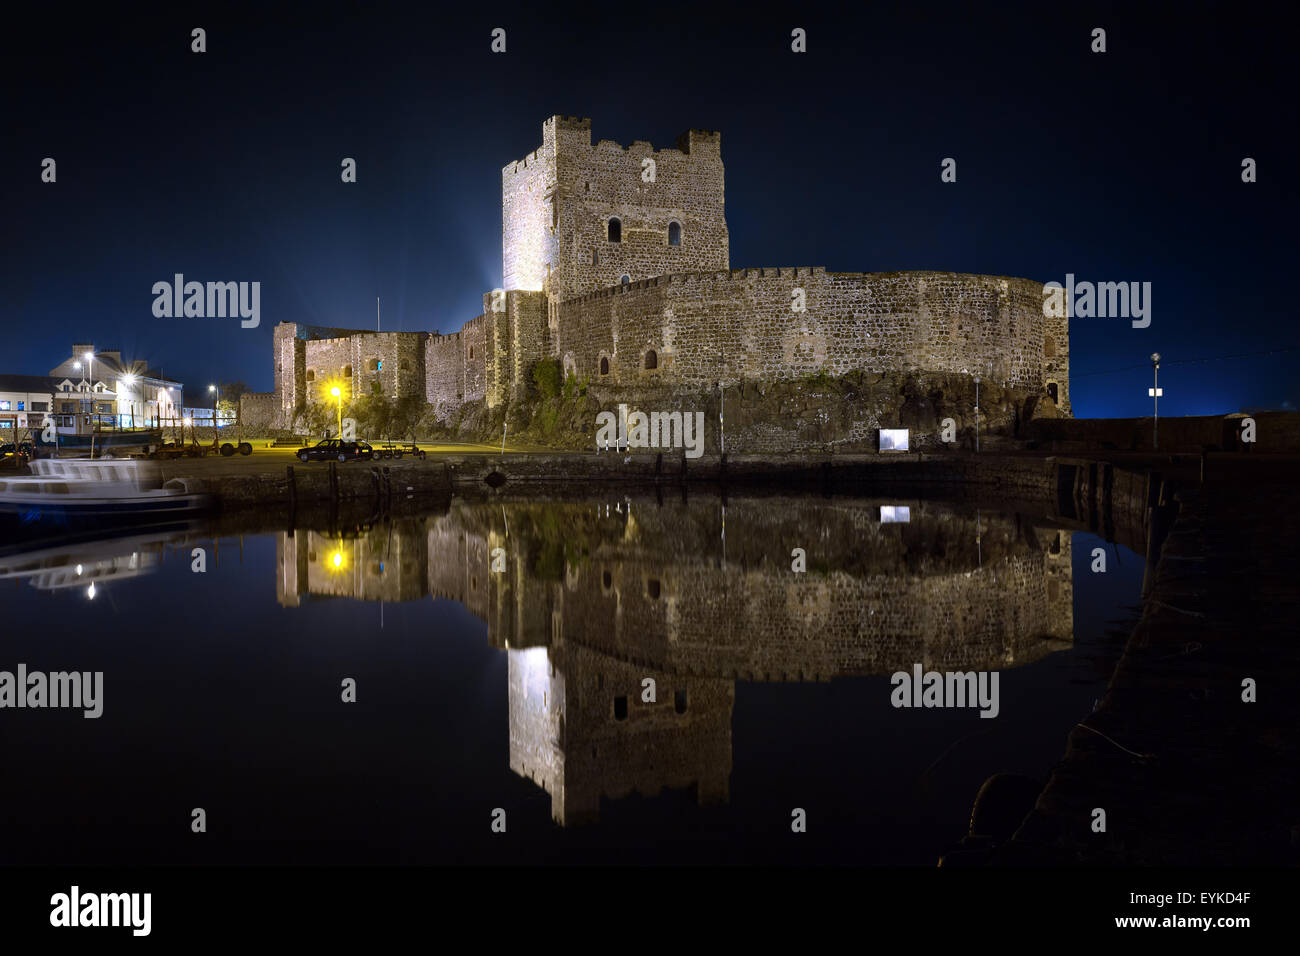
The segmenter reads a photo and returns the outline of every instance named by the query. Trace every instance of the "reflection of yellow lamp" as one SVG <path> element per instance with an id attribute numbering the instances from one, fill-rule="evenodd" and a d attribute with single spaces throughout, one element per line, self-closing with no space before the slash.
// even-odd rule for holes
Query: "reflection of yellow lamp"
<path id="1" fill-rule="evenodd" d="M 332 556 L 332 560 L 333 566 L 337 569 L 342 567 L 343 561 L 343 556 L 341 551 L 336 551 Z"/>
<path id="2" fill-rule="evenodd" d="M 339 436 L 341 438 L 342 431 L 341 418 L 341 399 L 342 391 L 339 386 L 335 385 L 330 390 L 330 394 L 338 399 L 338 414 Z"/>

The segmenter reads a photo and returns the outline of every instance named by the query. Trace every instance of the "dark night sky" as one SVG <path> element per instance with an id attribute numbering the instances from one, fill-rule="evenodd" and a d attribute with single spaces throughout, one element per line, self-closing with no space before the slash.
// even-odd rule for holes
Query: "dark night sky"
<path id="1" fill-rule="evenodd" d="M 481 293 L 501 283 L 500 168 L 539 146 L 541 121 L 553 112 L 593 117 L 593 138 L 669 146 L 686 127 L 722 130 L 732 267 L 814 265 L 845 271 L 931 269 L 1055 279 L 1153 282 L 1152 326 L 1134 330 L 1126 319 L 1077 319 L 1071 324 L 1072 398 L 1078 416 L 1148 414 L 1149 352 L 1164 354 L 1162 414 L 1197 414 L 1298 401 L 1300 351 L 1179 366 L 1176 361 L 1300 347 L 1287 295 L 1296 257 L 1294 34 L 1256 5 L 1051 5 L 1019 12 L 1004 5 L 821 8 L 802 2 L 779 14 L 739 5 L 716 17 L 697 4 L 621 4 L 619 17 L 544 7 L 444 13 L 431 3 L 406 8 L 314 5 L 291 13 L 233 13 L 224 7 L 128 14 L 29 13 L 26 25 L 10 20 L 0 41 L 3 231 L 0 277 L 0 372 L 46 373 L 79 338 L 149 359 L 196 396 L 208 381 L 241 379 L 260 391 L 272 387 L 271 332 L 278 320 L 371 328 L 379 294 L 385 329 L 452 331 L 481 311 Z M 154 319 L 151 286 L 179 272 L 192 279 L 261 281 L 261 327 L 243 331 L 235 319 Z M 789 53 L 791 27 L 808 29 L 809 53 Z M 1259 162 L 1259 183 L 1242 184 L 1239 164 L 1248 155 Z M 1088 52 L 1092 27 L 1108 29 L 1108 53 Z M 958 184 L 939 182 L 940 159 L 957 158 Z M 358 159 L 359 183 L 340 183 L 342 157 Z M 192 27 L 208 30 L 208 53 L 189 53 Z M 508 29 L 508 53 L 488 52 L 494 26 Z M 58 160 L 58 184 L 39 182 L 43 157 Z"/>

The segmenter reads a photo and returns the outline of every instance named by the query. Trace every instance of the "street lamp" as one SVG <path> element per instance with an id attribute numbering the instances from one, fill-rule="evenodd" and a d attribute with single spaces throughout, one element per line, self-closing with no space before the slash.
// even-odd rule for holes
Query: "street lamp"
<path id="1" fill-rule="evenodd" d="M 1163 390 L 1158 387 L 1158 373 L 1161 357 L 1158 352 L 1151 355 L 1151 360 L 1153 367 L 1153 386 L 1148 390 L 1149 396 L 1153 398 L 1153 449 L 1158 449 L 1158 398 L 1162 396 Z"/>
<path id="2" fill-rule="evenodd" d="M 342 427 L 341 422 L 342 418 L 341 411 L 341 401 L 342 391 L 340 387 L 336 385 L 330 389 L 330 394 L 336 398 L 338 402 L 338 434 L 341 439 Z"/>
<path id="3" fill-rule="evenodd" d="M 126 388 L 129 391 L 134 388 L 136 381 L 135 375 L 130 374 L 122 376 L 119 380 L 119 385 Z M 134 417 L 134 399 L 129 396 L 127 400 L 128 404 L 129 413 L 131 420 L 131 427 L 135 428 Z"/>
<path id="4" fill-rule="evenodd" d="M 94 458 L 95 411 L 94 396 L 93 369 L 93 352 L 88 351 L 83 356 L 87 364 L 87 370 L 88 386 L 90 394 L 90 420 L 89 418 L 91 432 L 90 457 Z"/>

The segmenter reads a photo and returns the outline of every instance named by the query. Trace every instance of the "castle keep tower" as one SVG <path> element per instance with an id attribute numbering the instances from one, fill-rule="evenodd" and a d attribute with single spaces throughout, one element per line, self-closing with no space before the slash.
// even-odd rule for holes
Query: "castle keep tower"
<path id="1" fill-rule="evenodd" d="M 656 150 L 649 142 L 638 141 L 626 148 L 606 139 L 591 145 L 590 119 L 554 115 L 543 123 L 543 143 L 536 151 L 502 169 L 504 288 L 547 292 L 551 305 L 597 290 L 619 285 L 625 275 L 632 281 L 674 273 L 729 269 L 729 239 L 724 213 L 724 175 L 718 132 L 691 130 L 680 136 L 675 149 Z"/>

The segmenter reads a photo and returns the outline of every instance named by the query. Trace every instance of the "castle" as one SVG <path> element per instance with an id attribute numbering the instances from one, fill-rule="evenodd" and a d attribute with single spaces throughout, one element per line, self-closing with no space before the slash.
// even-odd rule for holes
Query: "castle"
<path id="1" fill-rule="evenodd" d="M 536 362 L 550 359 L 606 397 L 616 394 L 706 395 L 743 382 L 776 383 L 856 372 L 912 372 L 983 380 L 1069 415 L 1068 319 L 1044 316 L 1042 283 L 1023 279 L 934 272 L 838 273 L 808 267 L 731 269 L 725 207 L 720 133 L 691 129 L 669 150 L 639 140 L 626 148 L 606 139 L 592 145 L 590 119 L 554 115 L 543 123 L 541 147 L 502 170 L 503 288 L 484 293 L 484 311 L 451 334 L 364 331 L 280 323 L 274 331 L 275 391 L 270 401 L 276 425 L 287 428 L 306 403 L 331 401 L 328 388 L 341 382 L 349 395 L 421 396 L 438 421 L 449 421 L 473 404 L 496 410 L 525 398 Z M 862 424 L 880 428 L 896 424 L 863 408 Z"/>

